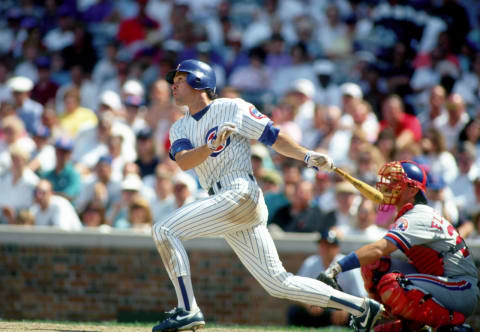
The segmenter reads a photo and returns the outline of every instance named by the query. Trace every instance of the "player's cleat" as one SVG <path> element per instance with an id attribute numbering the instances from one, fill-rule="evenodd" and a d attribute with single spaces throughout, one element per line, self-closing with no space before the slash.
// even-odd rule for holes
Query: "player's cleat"
<path id="1" fill-rule="evenodd" d="M 382 315 L 385 310 L 382 304 L 372 299 L 365 299 L 365 307 L 366 307 L 364 312 L 361 316 L 357 317 L 353 317 L 351 326 L 357 331 L 360 332 L 366 332 L 371 330 L 377 321 Z"/>
<path id="2" fill-rule="evenodd" d="M 185 331 L 190 330 L 194 331 L 205 326 L 205 322 L 204 317 L 202 313 L 199 309 L 195 311 L 187 311 L 181 308 L 176 308 L 169 312 L 168 313 L 169 316 L 157 325 L 153 327 L 152 332 L 166 332 Z"/>

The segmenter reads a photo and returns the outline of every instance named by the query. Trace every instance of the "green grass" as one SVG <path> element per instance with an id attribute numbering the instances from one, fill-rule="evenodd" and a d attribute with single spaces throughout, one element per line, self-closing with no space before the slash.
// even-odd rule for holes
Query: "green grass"
<path id="1" fill-rule="evenodd" d="M 69 331 L 79 331 L 102 328 L 102 331 L 113 331 L 117 330 L 125 331 L 150 330 L 154 323 L 148 323 L 144 322 L 138 323 L 119 323 L 114 321 L 96 322 L 53 321 L 47 320 L 25 320 L 17 321 L 0 319 L 0 327 L 6 325 L 14 329 L 10 331 L 23 330 L 29 330 L 39 328 L 49 331 L 50 330 L 45 328 L 51 328 L 56 325 L 54 330 L 58 331 L 58 325 L 62 325 Z M 283 326 L 257 326 L 237 325 L 215 324 L 206 324 L 205 329 L 199 330 L 199 332 L 211 330 L 228 332 L 233 331 L 237 332 L 248 331 L 270 331 L 317 332 L 343 332 L 352 331 L 351 329 L 339 327 L 314 328 L 310 328 Z"/>

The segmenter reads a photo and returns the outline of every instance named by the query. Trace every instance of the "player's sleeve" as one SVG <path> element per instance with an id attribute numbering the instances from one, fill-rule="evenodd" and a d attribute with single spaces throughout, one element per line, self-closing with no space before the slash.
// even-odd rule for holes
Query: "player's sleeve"
<path id="1" fill-rule="evenodd" d="M 237 117 L 236 117 L 239 134 L 249 139 L 254 139 L 266 145 L 270 146 L 274 144 L 279 134 L 279 129 L 273 126 L 273 122 L 266 116 L 257 110 L 255 106 L 240 99 L 237 99 Z"/>
<path id="2" fill-rule="evenodd" d="M 186 136 L 185 132 L 180 124 L 180 122 L 176 122 L 170 129 L 170 138 L 171 146 L 169 152 L 169 157 L 175 161 L 176 154 L 182 151 L 186 150 L 190 150 L 194 148 L 191 142 Z"/>
<path id="3" fill-rule="evenodd" d="M 424 244 L 429 243 L 432 237 L 430 232 L 426 228 L 424 223 L 420 221 L 412 222 L 412 220 L 407 218 L 403 216 L 400 218 L 393 224 L 391 229 L 387 233 L 384 238 L 394 244 L 403 252 L 410 250 L 412 246 Z"/>

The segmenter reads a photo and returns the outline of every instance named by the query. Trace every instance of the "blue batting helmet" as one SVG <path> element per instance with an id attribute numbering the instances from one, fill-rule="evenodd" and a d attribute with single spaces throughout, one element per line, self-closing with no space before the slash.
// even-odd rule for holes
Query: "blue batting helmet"
<path id="1" fill-rule="evenodd" d="M 185 60 L 180 63 L 175 70 L 169 71 L 166 76 L 166 81 L 172 85 L 174 77 L 177 72 L 187 72 L 187 82 L 193 89 L 200 90 L 210 89 L 215 93 L 216 85 L 216 77 L 214 71 L 211 66 L 201 61 L 195 60 Z"/>

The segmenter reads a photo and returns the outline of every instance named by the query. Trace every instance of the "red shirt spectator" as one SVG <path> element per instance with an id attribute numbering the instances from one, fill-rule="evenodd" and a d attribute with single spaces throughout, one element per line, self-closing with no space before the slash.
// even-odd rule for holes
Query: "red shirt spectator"
<path id="1" fill-rule="evenodd" d="M 397 147 L 401 148 L 413 141 L 418 142 L 422 137 L 421 125 L 416 116 L 405 113 L 403 103 L 399 96 L 394 95 L 387 98 L 382 105 L 382 113 L 383 119 L 380 124 L 381 130 L 382 131 L 387 128 L 391 128 L 395 132 Z"/>
<path id="2" fill-rule="evenodd" d="M 156 30 L 160 28 L 159 24 L 148 16 L 145 9 L 148 1 L 142 1 L 138 1 L 139 7 L 139 14 L 135 18 L 126 20 L 121 23 L 117 36 L 120 41 L 126 45 L 132 44 L 133 42 L 140 41 L 146 39 L 147 35 L 151 30 Z"/>

